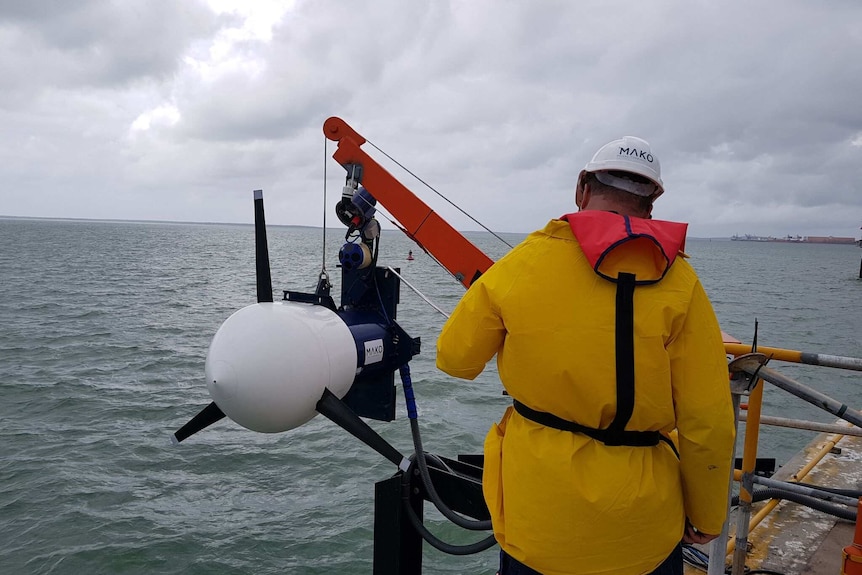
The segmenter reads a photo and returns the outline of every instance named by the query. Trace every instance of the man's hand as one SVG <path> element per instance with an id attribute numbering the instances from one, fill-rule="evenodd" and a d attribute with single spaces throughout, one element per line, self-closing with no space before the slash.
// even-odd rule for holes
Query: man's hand
<path id="1" fill-rule="evenodd" d="M 718 535 L 709 534 L 701 532 L 686 519 L 685 531 L 683 538 L 683 542 L 689 544 L 705 544 L 717 538 Z"/>

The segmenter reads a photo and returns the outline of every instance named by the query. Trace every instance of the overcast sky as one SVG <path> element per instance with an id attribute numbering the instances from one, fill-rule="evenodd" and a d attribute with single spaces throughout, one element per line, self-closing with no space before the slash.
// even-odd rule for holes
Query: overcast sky
<path id="1" fill-rule="evenodd" d="M 862 209 L 862 1 L 725 1 L 303 0 L 294 1 L 196 0 L 0 0 L 0 215 L 246 223 L 253 220 L 252 189 L 264 189 L 268 223 L 320 226 L 326 209 L 328 226 L 339 225 L 332 214 L 345 174 L 325 145 L 321 126 L 328 116 L 341 116 L 360 133 L 495 232 L 527 232 L 574 208 L 572 193 L 577 174 L 600 145 L 627 134 L 647 139 L 661 162 L 666 190 L 653 211 L 656 218 L 690 222 L 690 236 L 729 236 L 735 233 L 859 236 Z M 393 172 L 461 230 L 478 228 L 409 176 Z"/>

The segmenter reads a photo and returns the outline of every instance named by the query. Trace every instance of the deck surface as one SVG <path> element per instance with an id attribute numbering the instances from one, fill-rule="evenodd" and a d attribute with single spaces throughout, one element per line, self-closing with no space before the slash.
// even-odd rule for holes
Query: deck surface
<path id="1" fill-rule="evenodd" d="M 746 565 L 749 569 L 765 569 L 786 575 L 836 575 L 840 573 L 843 547 L 852 543 L 855 528 L 855 524 L 792 502 L 782 502 L 749 535 L 749 550 Z M 845 436 L 836 446 L 805 478 L 803 482 L 832 487 L 858 489 L 862 486 L 862 438 Z M 815 454 L 826 444 L 831 435 L 821 434 L 777 472 L 773 479 L 788 480 Z M 685 575 L 704 572 L 687 565 Z M 753 513 L 760 509 L 767 502 L 755 503 Z M 731 533 L 735 524 L 735 516 L 731 515 Z"/>
<path id="2" fill-rule="evenodd" d="M 844 547 L 852 542 L 855 528 L 853 523 L 841 520 L 836 523 L 826 536 L 817 550 L 807 564 L 801 575 L 837 575 L 841 573 L 842 553 Z"/>

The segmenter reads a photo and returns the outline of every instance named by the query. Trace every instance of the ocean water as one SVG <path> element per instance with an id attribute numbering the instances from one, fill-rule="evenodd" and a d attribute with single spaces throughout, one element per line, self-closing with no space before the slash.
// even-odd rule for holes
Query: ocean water
<path id="1" fill-rule="evenodd" d="M 283 434 L 256 434 L 224 420 L 174 447 L 169 436 L 210 401 L 203 379 L 204 360 L 212 334 L 232 312 L 255 301 L 253 228 L 245 225 L 224 225 L 0 219 L 0 574 L 177 574 L 372 573 L 373 483 L 391 476 L 394 466 L 322 416 Z M 686 249 L 711 298 L 723 329 L 748 343 L 759 320 L 759 344 L 854 357 L 862 356 L 859 265 L 862 249 L 846 246 L 690 240 Z M 434 369 L 434 341 L 445 318 L 404 285 L 397 320 L 412 337 L 422 337 L 423 351 L 411 363 L 425 450 L 447 456 L 480 452 L 485 432 L 507 405 L 492 365 L 473 383 L 445 377 Z M 268 231 L 274 289 L 312 291 L 324 262 L 336 287 L 340 279 L 335 259 L 344 231 L 315 229 L 271 226 Z M 384 232 L 379 261 L 402 269 L 405 278 L 448 313 L 464 289 L 399 232 Z M 861 378 L 854 372 L 774 363 L 781 372 L 849 404 L 862 408 Z M 494 573 L 496 549 L 468 557 L 449 557 L 425 545 L 425 573 Z M 829 422 L 835 419 L 775 388 L 766 387 L 766 413 Z M 806 431 L 768 429 L 759 452 L 783 462 L 815 435 Z M 405 454 L 413 451 L 404 406 L 399 407 L 396 422 L 369 424 Z M 426 505 L 431 530 L 449 542 L 464 544 L 484 536 L 452 527 Z M 469 237 L 495 259 L 509 249 L 487 233 Z M 524 236 L 506 234 L 512 245 Z M 411 248 L 416 260 L 404 260 Z"/>

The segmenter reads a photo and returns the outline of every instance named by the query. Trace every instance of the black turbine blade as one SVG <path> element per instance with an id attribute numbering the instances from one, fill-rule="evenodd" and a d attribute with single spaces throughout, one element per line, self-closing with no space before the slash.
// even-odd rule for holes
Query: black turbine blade
<path id="1" fill-rule="evenodd" d="M 390 461 L 399 467 L 406 463 L 406 459 L 402 454 L 362 420 L 342 401 L 328 389 L 324 389 L 323 395 L 316 405 L 316 410 L 356 437 Z"/>
<path id="2" fill-rule="evenodd" d="M 755 322 L 754 333 L 752 341 L 751 353 L 755 353 L 757 351 L 758 329 L 758 322 L 757 318 L 755 318 Z"/>
<path id="3" fill-rule="evenodd" d="M 195 433 L 202 430 L 225 417 L 225 415 L 214 401 L 212 402 L 177 431 L 172 435 L 172 442 L 177 444 Z"/>
<path id="4" fill-rule="evenodd" d="M 272 289 L 272 284 L 267 242 L 264 211 L 263 197 L 262 190 L 254 190 L 255 232 L 256 281 L 257 283 L 257 300 L 259 303 L 264 302 L 273 302 Z"/>

